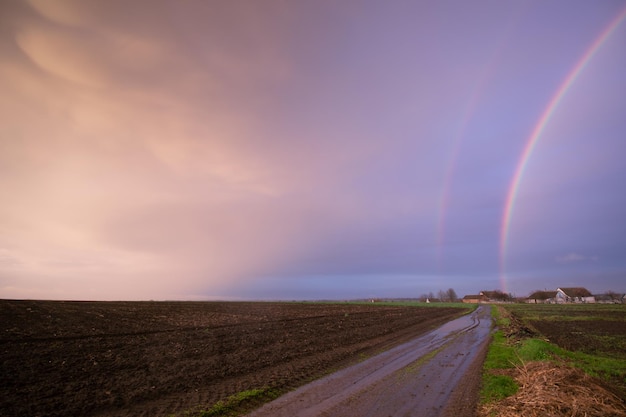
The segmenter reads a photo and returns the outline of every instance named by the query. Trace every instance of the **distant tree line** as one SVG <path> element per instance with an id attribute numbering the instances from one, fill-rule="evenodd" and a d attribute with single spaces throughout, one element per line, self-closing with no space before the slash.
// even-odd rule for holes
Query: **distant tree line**
<path id="1" fill-rule="evenodd" d="M 453 288 L 449 288 L 449 289 L 445 291 L 443 290 L 439 290 L 436 296 L 432 291 L 426 294 L 421 294 L 418 301 L 425 302 L 429 301 L 432 302 L 458 302 L 459 300 L 458 296 Z"/>
<path id="2" fill-rule="evenodd" d="M 499 290 L 495 290 L 493 291 L 489 291 L 489 298 L 500 301 L 511 301 L 514 299 L 513 295 L 509 293 L 505 293 Z"/>

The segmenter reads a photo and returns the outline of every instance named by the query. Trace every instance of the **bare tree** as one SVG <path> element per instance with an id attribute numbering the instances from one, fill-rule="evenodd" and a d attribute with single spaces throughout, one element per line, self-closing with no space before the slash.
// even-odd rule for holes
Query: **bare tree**
<path id="1" fill-rule="evenodd" d="M 503 292 L 499 290 L 495 290 L 491 292 L 491 296 L 494 300 L 505 301 L 510 301 L 514 298 L 513 297 L 509 292 L 508 294 Z"/>
<path id="2" fill-rule="evenodd" d="M 606 293 L 607 296 L 611 298 L 611 300 L 616 301 L 620 300 L 621 296 L 617 292 L 610 290 L 609 289 Z"/>
<path id="3" fill-rule="evenodd" d="M 458 297 L 454 289 L 453 288 L 449 288 L 446 293 L 447 294 L 447 298 L 449 302 L 456 302 L 458 301 Z"/>

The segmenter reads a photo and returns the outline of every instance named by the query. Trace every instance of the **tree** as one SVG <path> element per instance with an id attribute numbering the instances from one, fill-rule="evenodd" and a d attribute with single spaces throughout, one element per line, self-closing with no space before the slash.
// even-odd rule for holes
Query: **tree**
<path id="1" fill-rule="evenodd" d="M 454 289 L 453 288 L 449 288 L 446 293 L 448 301 L 451 302 L 456 302 L 458 301 L 458 297 Z"/>
<path id="2" fill-rule="evenodd" d="M 610 290 L 609 289 L 606 293 L 607 296 L 611 298 L 611 300 L 615 301 L 619 301 L 621 299 L 621 295 L 614 291 Z"/>
<path id="3" fill-rule="evenodd" d="M 493 290 L 495 291 L 491 291 L 489 297 L 495 300 L 502 301 L 509 301 L 513 299 L 513 297 L 510 293 L 508 294 L 503 292 L 499 290 Z"/>

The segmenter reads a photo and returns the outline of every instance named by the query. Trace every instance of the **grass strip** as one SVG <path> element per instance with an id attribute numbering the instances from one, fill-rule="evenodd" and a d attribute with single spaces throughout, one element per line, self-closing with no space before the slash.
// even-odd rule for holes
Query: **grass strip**
<path id="1" fill-rule="evenodd" d="M 501 328 L 510 325 L 509 319 L 503 315 L 497 306 L 492 306 L 491 311 L 492 318 L 498 329 L 494 332 L 483 367 L 482 386 L 480 394 L 480 399 L 481 403 L 486 403 L 499 400 L 515 394 L 520 388 L 512 377 L 503 373 L 497 372 L 498 370 L 514 368 L 519 360 L 514 347 L 509 345 L 505 336 Z"/>
<path id="2" fill-rule="evenodd" d="M 183 414 L 186 417 L 223 417 L 238 416 L 247 410 L 260 403 L 270 401 L 276 398 L 280 395 L 279 391 L 267 387 L 262 389 L 255 389 L 243 391 L 236 394 L 232 395 L 225 400 L 217 402 L 207 409 L 199 409 L 188 411 Z"/>

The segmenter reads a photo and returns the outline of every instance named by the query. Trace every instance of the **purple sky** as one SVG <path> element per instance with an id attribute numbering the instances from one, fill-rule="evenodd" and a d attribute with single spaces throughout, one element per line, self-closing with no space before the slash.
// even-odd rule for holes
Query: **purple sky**
<path id="1" fill-rule="evenodd" d="M 535 289 L 584 286 L 594 292 L 626 290 L 626 1 L 430 1 L 110 1 L 4 1 L 0 10 L 0 298 L 89 299 L 300 299 L 382 297 L 413 297 L 451 287 L 460 295 L 498 288 L 522 297 Z M 532 134 L 548 110 L 552 111 L 526 160 L 522 160 Z M 524 163 L 508 222 L 503 221 L 520 161 Z M 559 90 L 589 51 L 590 57 L 558 97 Z"/>

